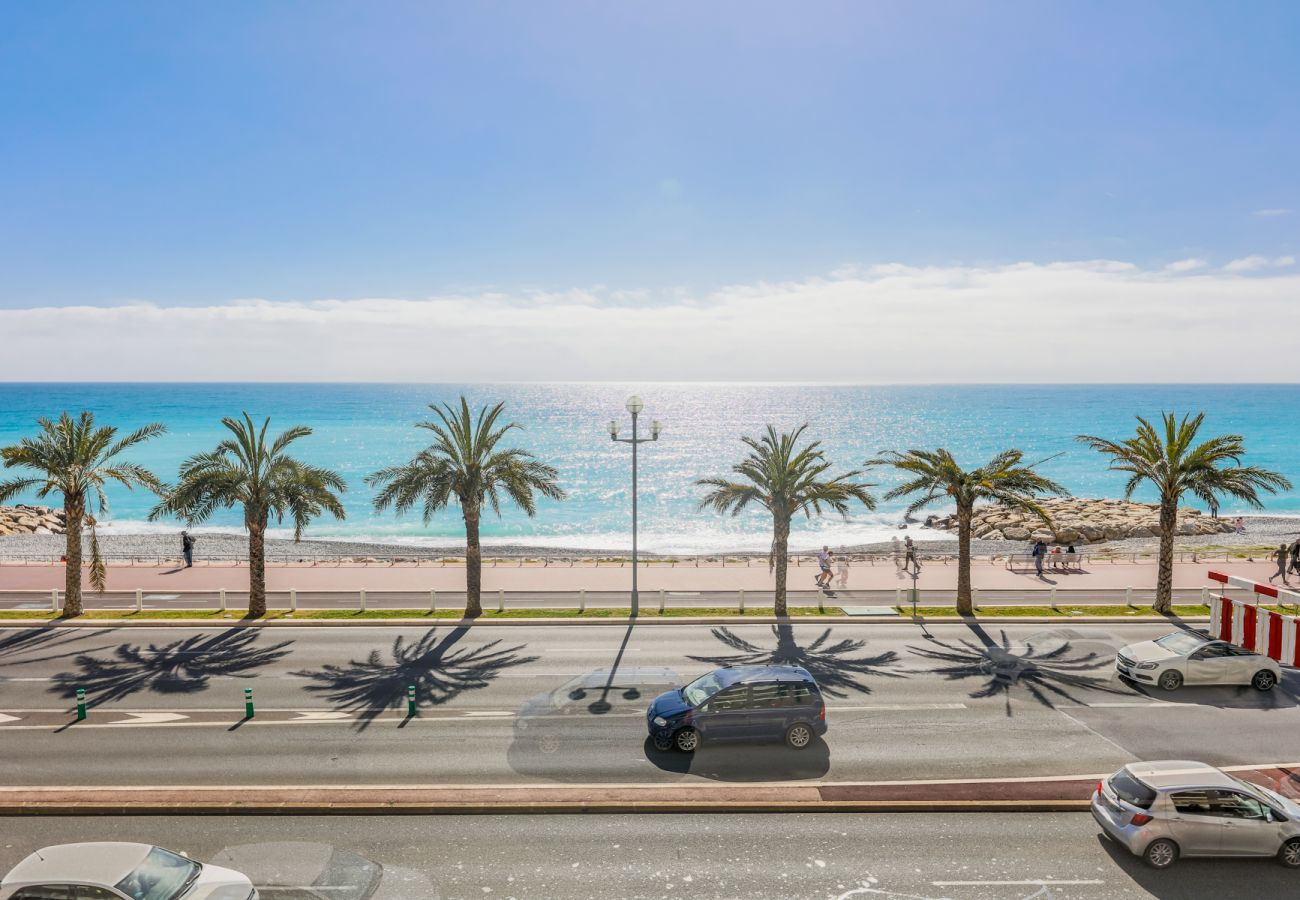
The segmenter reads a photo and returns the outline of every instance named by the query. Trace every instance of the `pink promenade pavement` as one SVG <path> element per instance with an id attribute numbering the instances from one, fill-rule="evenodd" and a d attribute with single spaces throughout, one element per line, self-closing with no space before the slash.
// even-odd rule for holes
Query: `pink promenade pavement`
<path id="1" fill-rule="evenodd" d="M 465 568 L 459 565 L 318 564 L 268 565 L 268 590 L 406 592 L 435 590 L 453 592 L 465 590 Z M 1156 581 L 1156 564 L 1149 562 L 1086 561 L 1082 572 L 1064 573 L 1048 571 L 1044 579 L 1007 570 L 1001 561 L 976 560 L 972 568 L 973 585 L 978 589 L 1001 591 L 1045 591 L 1054 586 L 1061 592 L 1080 590 L 1152 589 Z M 622 591 L 630 587 L 630 566 L 586 564 L 573 565 L 484 566 L 484 591 Z M 247 589 L 248 572 L 243 564 L 213 562 L 189 568 L 113 565 L 108 568 L 109 591 L 203 591 Z M 771 591 L 773 583 L 766 565 L 756 561 L 748 567 L 738 564 L 705 567 L 642 565 L 638 583 L 642 591 Z M 1211 568 L 1265 583 L 1275 569 L 1271 563 L 1219 561 L 1175 564 L 1174 587 L 1192 589 L 1211 584 L 1206 574 Z M 31 565 L 0 563 L 0 590 L 46 591 L 64 586 L 65 572 L 62 565 Z M 849 591 L 891 590 L 912 585 L 890 562 L 873 566 L 860 564 L 849 570 Z M 956 584 L 957 565 L 932 562 L 924 567 L 917 586 L 924 590 L 953 590 Z M 788 585 L 794 591 L 813 591 L 814 566 L 791 567 Z"/>

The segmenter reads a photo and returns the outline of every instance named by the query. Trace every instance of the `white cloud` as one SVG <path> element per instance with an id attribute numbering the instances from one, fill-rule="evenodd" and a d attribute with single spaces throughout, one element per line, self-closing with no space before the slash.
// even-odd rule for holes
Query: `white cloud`
<path id="1" fill-rule="evenodd" d="M 291 303 L 250 300 L 205 307 L 171 307 L 140 303 L 111 307 L 0 309 L 0 330 L 6 348 L 22 348 L 0 356 L 0 380 L 335 380 L 436 382 L 566 380 L 685 380 L 895 382 L 1293 381 L 1300 338 L 1294 298 L 1300 294 L 1300 275 L 1267 271 L 1249 279 L 1212 271 L 1193 277 L 1111 261 L 992 266 L 868 266 L 798 281 L 736 285 L 704 294 L 675 290 L 650 294 L 607 287 L 557 292 L 459 294 L 421 299 L 382 298 Z M 1228 369 L 1207 365 L 1205 354 L 1222 345 L 1226 335 L 1234 346 L 1268 346 L 1269 352 L 1241 356 Z"/>
<path id="2" fill-rule="evenodd" d="M 1198 258 L 1188 258 L 1169 263 L 1165 267 L 1166 270 L 1172 272 L 1183 272 L 1190 271 L 1206 267 L 1208 264 L 1206 260 Z"/>
<path id="3" fill-rule="evenodd" d="M 1260 217 L 1275 217 L 1288 215 L 1294 211 L 1289 208 L 1266 208 L 1255 210 L 1253 214 Z"/>
<path id="4" fill-rule="evenodd" d="M 1295 261 L 1295 256 L 1283 256 L 1270 259 L 1261 255 L 1251 255 L 1230 261 L 1222 269 L 1227 272 L 1240 272 L 1253 271 L 1268 267 L 1283 267 L 1292 265 Z"/>

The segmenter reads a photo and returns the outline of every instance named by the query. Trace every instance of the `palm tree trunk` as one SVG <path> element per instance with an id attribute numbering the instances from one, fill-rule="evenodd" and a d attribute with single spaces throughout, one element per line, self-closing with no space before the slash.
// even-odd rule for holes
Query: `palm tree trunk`
<path id="1" fill-rule="evenodd" d="M 778 517 L 774 524 L 773 561 L 775 574 L 774 611 L 776 616 L 783 617 L 788 615 L 787 604 L 787 584 L 789 521 Z"/>
<path id="2" fill-rule="evenodd" d="M 466 618 L 475 618 L 482 615 L 481 596 L 481 566 L 480 527 L 479 510 L 466 510 L 464 517 L 467 541 L 466 554 Z"/>
<path id="3" fill-rule="evenodd" d="M 260 617 L 266 615 L 265 542 L 265 523 L 255 522 L 249 525 L 249 573 L 250 583 L 248 613 L 249 617 Z"/>
<path id="4" fill-rule="evenodd" d="M 83 610 L 82 603 L 82 528 L 84 516 L 84 501 L 80 498 L 65 496 L 66 565 L 65 578 L 65 597 L 63 611 L 64 617 L 73 617 L 81 615 Z"/>
<path id="5" fill-rule="evenodd" d="M 1158 557 L 1158 575 L 1155 600 L 1153 604 L 1153 611 L 1160 613 L 1170 613 L 1172 606 L 1173 555 L 1177 507 L 1177 498 L 1162 497 L 1159 520 L 1160 539 Z"/>
<path id="6" fill-rule="evenodd" d="M 956 611 L 959 616 L 968 617 L 974 615 L 971 578 L 971 538 L 973 507 L 958 506 L 958 569 Z"/>

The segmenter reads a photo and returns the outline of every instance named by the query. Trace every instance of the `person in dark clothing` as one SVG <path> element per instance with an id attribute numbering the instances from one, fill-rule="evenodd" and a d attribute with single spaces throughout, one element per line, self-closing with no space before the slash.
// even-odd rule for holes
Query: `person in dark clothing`
<path id="1" fill-rule="evenodd" d="M 1287 571 L 1290 554 L 1287 546 L 1284 542 L 1274 554 L 1279 570 L 1269 577 L 1269 582 L 1272 583 L 1274 579 L 1280 576 L 1285 584 L 1289 585 L 1287 578 Z"/>
<path id="2" fill-rule="evenodd" d="M 1300 537 L 1290 545 L 1290 573 L 1300 575 Z"/>
<path id="3" fill-rule="evenodd" d="M 1032 552 L 1037 576 L 1042 577 L 1044 572 L 1044 563 L 1047 550 L 1046 543 L 1039 539 L 1034 545 Z"/>
<path id="4" fill-rule="evenodd" d="M 186 568 L 193 566 L 193 550 L 195 543 L 195 538 L 186 531 L 182 531 L 181 540 L 182 538 L 182 550 Z"/>

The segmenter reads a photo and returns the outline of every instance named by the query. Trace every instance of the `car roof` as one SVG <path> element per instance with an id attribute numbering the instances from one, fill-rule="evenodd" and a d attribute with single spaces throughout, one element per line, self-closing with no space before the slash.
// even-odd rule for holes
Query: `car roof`
<path id="1" fill-rule="evenodd" d="M 797 666 L 771 665 L 746 665 L 742 666 L 731 666 L 718 670 L 719 677 L 726 685 L 764 681 L 810 682 L 815 685 L 815 681 L 810 673 L 804 668 Z"/>
<path id="2" fill-rule="evenodd" d="M 69 882 L 98 885 L 115 885 L 139 865 L 154 847 L 147 844 L 119 842 L 87 842 L 46 847 L 32 853 L 11 870 L 4 879 L 5 886 L 24 884 L 55 882 Z"/>
<path id="3" fill-rule="evenodd" d="M 1130 763 L 1125 768 L 1129 773 L 1150 787 L 1158 789 L 1166 789 L 1182 787 L 1238 787 L 1237 783 L 1227 774 L 1215 767 L 1201 762 L 1181 760 Z"/>

